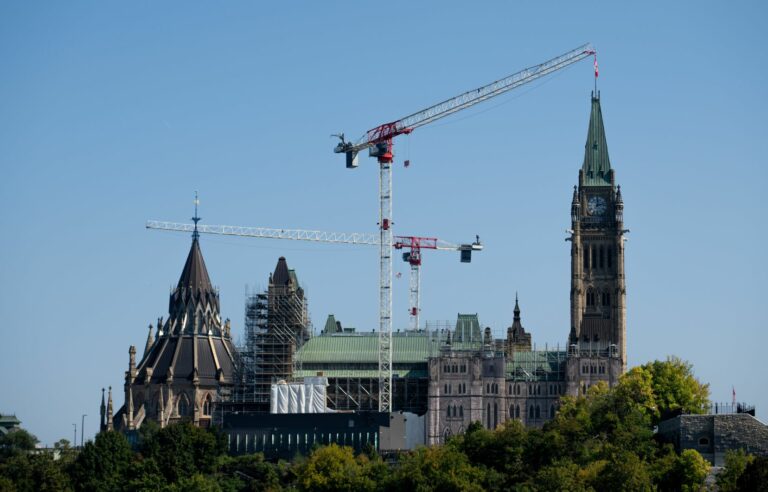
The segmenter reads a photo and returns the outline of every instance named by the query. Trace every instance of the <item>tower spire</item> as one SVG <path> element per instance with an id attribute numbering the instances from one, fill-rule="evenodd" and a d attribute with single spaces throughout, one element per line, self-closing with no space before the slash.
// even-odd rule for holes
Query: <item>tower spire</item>
<path id="1" fill-rule="evenodd" d="M 151 348 L 154 343 L 153 326 L 152 324 L 149 324 L 149 329 L 148 336 L 146 341 L 144 353 L 144 358 L 148 354 Z M 158 332 L 160 328 L 160 323 L 158 323 Z"/>
<path id="2" fill-rule="evenodd" d="M 107 406 L 107 431 L 111 431 L 114 430 L 113 421 L 113 410 L 112 389 L 109 385 L 108 401 Z"/>
<path id="3" fill-rule="evenodd" d="M 608 152 L 607 143 L 601 108 L 599 93 L 595 92 L 591 98 L 591 110 L 588 133 L 585 145 L 585 150 L 584 159 L 582 167 L 583 181 L 579 185 L 590 186 L 611 186 L 612 171 Z"/>
<path id="4" fill-rule="evenodd" d="M 195 191 L 195 197 L 194 201 L 195 211 L 194 216 L 192 219 L 194 223 L 194 230 L 192 235 L 193 241 L 197 241 L 199 239 L 198 222 L 202 219 L 198 215 L 198 208 L 199 202 L 198 193 L 199 192 Z"/>
<path id="5" fill-rule="evenodd" d="M 106 415 L 105 392 L 105 388 L 102 388 L 102 396 L 100 408 L 100 432 L 106 431 L 107 424 L 106 421 Z"/>
<path id="6" fill-rule="evenodd" d="M 516 292 L 515 300 L 515 304 L 514 311 L 513 310 L 514 316 L 513 321 L 520 322 L 520 311 L 518 299 L 518 293 Z"/>

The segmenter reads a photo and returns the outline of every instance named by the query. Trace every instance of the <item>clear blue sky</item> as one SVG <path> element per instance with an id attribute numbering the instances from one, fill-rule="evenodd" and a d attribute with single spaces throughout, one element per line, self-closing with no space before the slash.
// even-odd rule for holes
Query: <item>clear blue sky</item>
<path id="1" fill-rule="evenodd" d="M 179 277 L 190 242 L 188 235 L 145 231 L 145 219 L 189 220 L 194 190 L 200 190 L 203 222 L 346 231 L 375 231 L 377 216 L 377 166 L 365 156 L 356 171 L 346 170 L 329 134 L 341 131 L 356 137 L 368 129 L 591 41 L 599 49 L 600 85 L 610 156 L 626 201 L 625 221 L 631 232 L 627 250 L 629 363 L 633 365 L 674 354 L 690 361 L 717 401 L 730 400 L 732 384 L 739 399 L 757 404 L 759 416 L 768 421 L 766 279 L 768 114 L 767 13 L 765 2 L 564 2 L 540 7 L 534 2 L 185 2 L 14 2 L 0 3 L 0 320 L 0 412 L 13 412 L 46 444 L 72 435 L 72 425 L 86 412 L 86 437 L 96 430 L 100 388 L 113 385 L 119 407 L 130 344 L 143 348 L 148 324 L 167 314 L 168 293 Z M 511 322 L 515 291 L 519 292 L 524 324 L 538 346 L 565 342 L 569 327 L 569 244 L 564 241 L 572 190 L 583 156 L 593 79 L 591 62 L 585 61 L 555 76 L 398 140 L 397 160 L 410 159 L 411 167 L 394 169 L 395 231 L 467 242 L 479 233 L 487 248 L 466 266 L 454 254 L 427 254 L 423 270 L 423 320 L 449 320 L 459 312 L 473 312 L 500 337 Z M 213 282 L 220 288 L 223 316 L 232 318 L 235 334 L 242 332 L 245 285 L 264 288 L 279 255 L 285 255 L 308 291 L 313 322 L 319 328 L 330 312 L 347 325 L 369 330 L 377 326 L 377 249 L 227 238 L 203 237 L 202 247 Z M 407 326 L 407 267 L 396 263 L 395 328 Z"/>

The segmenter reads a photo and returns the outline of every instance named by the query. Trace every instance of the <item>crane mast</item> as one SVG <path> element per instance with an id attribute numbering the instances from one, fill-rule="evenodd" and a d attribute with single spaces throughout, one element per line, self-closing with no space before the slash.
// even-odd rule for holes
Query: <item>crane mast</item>
<path id="1" fill-rule="evenodd" d="M 588 43 L 561 55 L 475 89 L 466 92 L 394 121 L 382 124 L 369 130 L 355 143 L 346 141 L 343 133 L 337 135 L 340 140 L 333 152 L 346 154 L 346 168 L 358 168 L 358 153 L 362 150 L 369 148 L 369 156 L 377 158 L 379 166 L 379 203 L 380 254 L 379 365 L 379 412 L 391 412 L 392 362 L 392 324 L 391 319 L 392 297 L 392 272 L 391 249 L 387 245 L 392 244 L 392 184 L 391 167 L 394 157 L 393 140 L 396 136 L 410 133 L 415 129 L 507 92 L 571 65 L 596 53 L 592 45 Z"/>

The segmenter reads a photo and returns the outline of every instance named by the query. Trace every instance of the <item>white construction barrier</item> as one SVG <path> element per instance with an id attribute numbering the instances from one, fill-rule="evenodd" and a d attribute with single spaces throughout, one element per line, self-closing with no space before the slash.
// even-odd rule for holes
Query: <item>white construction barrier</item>
<path id="1" fill-rule="evenodd" d="M 270 413 L 276 414 L 297 413 L 327 413 L 331 411 L 326 404 L 326 395 L 328 382 L 326 377 L 313 377 L 309 378 L 304 378 L 304 383 L 289 383 L 282 381 L 271 385 L 271 390 Z"/>

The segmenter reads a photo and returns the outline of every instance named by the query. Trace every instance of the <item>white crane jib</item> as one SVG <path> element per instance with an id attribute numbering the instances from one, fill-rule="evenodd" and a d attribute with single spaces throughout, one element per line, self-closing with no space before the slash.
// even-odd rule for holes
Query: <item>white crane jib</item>
<path id="1" fill-rule="evenodd" d="M 379 246 L 380 242 L 377 233 L 350 233 L 310 230 L 220 225 L 204 225 L 150 220 L 146 222 L 146 228 L 158 230 L 187 232 L 259 238 L 360 245 Z M 395 236 L 390 246 L 395 249 L 409 249 L 403 255 L 403 260 L 410 264 L 409 313 L 409 328 L 416 331 L 419 327 L 420 309 L 420 283 L 421 249 L 431 249 L 445 251 L 460 251 L 460 262 L 467 263 L 471 262 L 471 251 L 480 251 L 484 248 L 477 235 L 474 243 L 456 244 L 439 239 L 415 236 Z"/>

